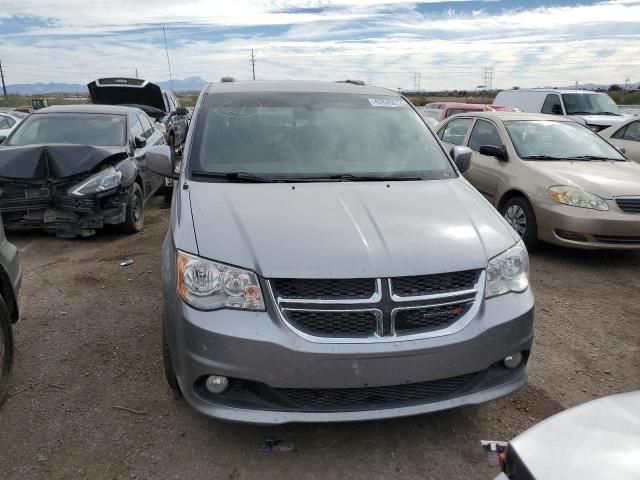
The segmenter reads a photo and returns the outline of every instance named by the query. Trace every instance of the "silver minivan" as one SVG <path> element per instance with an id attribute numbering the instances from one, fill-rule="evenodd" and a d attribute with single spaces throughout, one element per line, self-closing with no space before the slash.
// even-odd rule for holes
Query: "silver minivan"
<path id="1" fill-rule="evenodd" d="M 392 91 L 346 82 L 238 82 L 207 85 L 197 101 L 179 174 L 175 174 L 168 146 L 156 147 L 147 156 L 150 169 L 178 180 L 173 197 L 170 225 L 163 247 L 162 274 L 164 304 L 163 335 L 164 366 L 168 382 L 195 409 L 213 418 L 261 424 L 350 421 L 406 416 L 490 401 L 526 385 L 526 365 L 532 345 L 534 298 L 529 285 L 527 252 L 515 231 L 459 173 L 469 167 L 470 150 L 460 147 L 448 153 L 407 100 Z"/>

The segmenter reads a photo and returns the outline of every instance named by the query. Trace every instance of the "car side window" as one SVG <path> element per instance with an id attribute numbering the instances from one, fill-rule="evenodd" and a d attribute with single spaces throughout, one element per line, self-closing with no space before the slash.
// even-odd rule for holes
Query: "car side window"
<path id="1" fill-rule="evenodd" d="M 130 117 L 130 132 L 133 137 L 141 137 L 146 138 L 145 133 L 138 115 L 135 114 Z"/>
<path id="2" fill-rule="evenodd" d="M 640 142 L 640 121 L 636 121 L 629 124 L 626 128 L 622 137 L 625 140 L 631 141 Z"/>
<path id="3" fill-rule="evenodd" d="M 481 146 L 488 145 L 498 147 L 502 147 L 503 143 L 496 127 L 492 123 L 482 120 L 477 120 L 476 124 L 475 124 L 469 139 L 468 147 L 477 152 Z"/>
<path id="4" fill-rule="evenodd" d="M 541 113 L 551 114 L 562 115 L 562 107 L 559 95 L 555 94 L 549 94 L 546 98 L 542 107 Z"/>
<path id="5" fill-rule="evenodd" d="M 441 140 L 444 142 L 459 146 L 463 144 L 465 138 L 468 130 L 473 120 L 469 118 L 451 120 L 439 133 Z"/>
<path id="6" fill-rule="evenodd" d="M 154 132 L 155 128 L 154 128 L 152 123 L 146 114 L 142 113 L 138 113 L 138 116 L 141 122 L 142 127 L 144 131 L 144 136 L 145 138 L 149 138 Z"/>
<path id="7" fill-rule="evenodd" d="M 11 119 L 10 117 L 0 116 L 0 129 L 5 129 L 10 128 L 15 124 L 15 120 Z"/>

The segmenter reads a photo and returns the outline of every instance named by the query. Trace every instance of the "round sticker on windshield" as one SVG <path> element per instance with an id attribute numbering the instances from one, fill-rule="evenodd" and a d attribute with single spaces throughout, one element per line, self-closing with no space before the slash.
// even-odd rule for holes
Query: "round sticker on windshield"
<path id="1" fill-rule="evenodd" d="M 239 98 L 230 101 L 216 108 L 215 113 L 221 116 L 236 117 L 256 115 L 262 108 L 260 102 L 255 99 L 247 98 Z"/>

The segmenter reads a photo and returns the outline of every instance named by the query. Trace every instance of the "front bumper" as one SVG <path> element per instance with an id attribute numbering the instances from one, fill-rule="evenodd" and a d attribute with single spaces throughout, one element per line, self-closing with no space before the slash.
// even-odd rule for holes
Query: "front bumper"
<path id="1" fill-rule="evenodd" d="M 194 409 L 208 416 L 228 420 L 260 424 L 278 424 L 292 422 L 322 422 L 353 421 L 414 415 L 485 402 L 505 395 L 527 384 L 524 364 L 517 370 L 508 370 L 498 365 L 502 359 L 517 352 L 525 352 L 525 359 L 533 342 L 533 294 L 528 290 L 521 294 L 510 294 L 484 301 L 476 317 L 460 331 L 445 336 L 380 343 L 317 343 L 301 337 L 272 313 L 225 310 L 205 312 L 192 309 L 174 297 L 165 303 L 165 319 L 172 361 L 185 399 Z M 210 374 L 223 375 L 242 382 L 266 386 L 263 390 L 253 388 L 253 393 L 271 389 L 280 392 L 292 389 L 318 390 L 357 389 L 411 385 L 427 382 L 447 381 L 463 376 L 473 377 L 468 383 L 447 393 L 408 401 L 387 402 L 381 407 L 374 404 L 343 408 L 322 408 L 286 405 L 276 400 L 270 401 L 268 392 L 254 404 L 243 399 L 205 395 L 201 388 L 202 379 Z"/>
<path id="2" fill-rule="evenodd" d="M 33 187 L 13 187 L 0 198 L 0 210 L 6 230 L 18 230 L 41 229 L 62 237 L 88 236 L 94 234 L 97 229 L 101 228 L 106 224 L 120 224 L 126 220 L 126 208 L 129 196 L 130 187 L 123 187 L 115 190 L 81 198 Z M 22 191 L 22 199 L 18 194 Z"/>
<path id="3" fill-rule="evenodd" d="M 640 214 L 626 213 L 620 210 L 614 201 L 607 201 L 610 211 L 599 211 L 591 209 L 581 208 L 554 203 L 538 202 L 533 204 L 538 226 L 538 238 L 543 241 L 554 244 L 583 249 L 640 249 Z"/>

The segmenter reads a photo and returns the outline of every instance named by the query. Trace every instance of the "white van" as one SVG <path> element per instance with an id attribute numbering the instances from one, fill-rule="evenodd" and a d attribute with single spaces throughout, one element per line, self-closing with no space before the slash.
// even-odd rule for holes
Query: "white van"
<path id="1" fill-rule="evenodd" d="M 615 103 L 607 94 L 590 91 L 578 90 L 538 89 L 515 89 L 498 92 L 493 104 L 515 107 L 525 112 L 572 116 L 584 123 L 592 130 L 597 132 L 617 123 L 622 122 L 625 118 Z"/>

